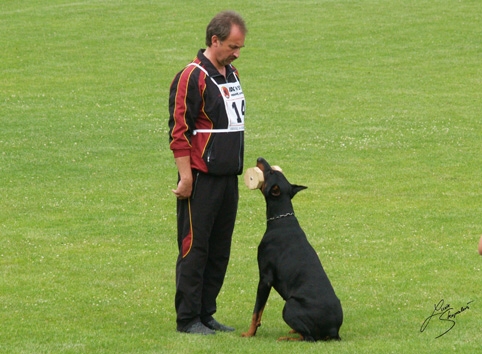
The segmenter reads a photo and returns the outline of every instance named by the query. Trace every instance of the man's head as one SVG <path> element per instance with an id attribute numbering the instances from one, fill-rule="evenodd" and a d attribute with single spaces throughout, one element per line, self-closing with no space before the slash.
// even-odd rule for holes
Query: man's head
<path id="1" fill-rule="evenodd" d="M 244 21 L 242 17 L 237 13 L 233 11 L 224 11 L 217 14 L 211 21 L 208 25 L 206 31 L 206 44 L 209 48 L 212 44 L 213 40 L 213 36 L 216 36 L 219 41 L 224 41 L 229 37 L 231 30 L 232 25 L 236 25 L 239 29 L 242 34 L 246 36 L 247 29 Z"/>
<path id="2" fill-rule="evenodd" d="M 239 14 L 233 11 L 224 11 L 217 14 L 208 25 L 206 31 L 206 44 L 208 47 L 208 51 L 215 61 L 215 65 L 221 67 L 229 64 L 239 57 L 240 49 L 244 46 L 244 42 L 247 30 L 244 20 Z"/>

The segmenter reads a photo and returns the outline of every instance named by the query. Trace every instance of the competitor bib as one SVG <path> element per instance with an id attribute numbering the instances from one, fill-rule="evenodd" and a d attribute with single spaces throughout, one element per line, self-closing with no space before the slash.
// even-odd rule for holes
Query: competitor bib
<path id="1" fill-rule="evenodd" d="M 202 129 L 194 130 L 193 134 L 202 133 L 220 133 L 244 131 L 245 102 L 245 98 L 239 81 L 236 76 L 236 82 L 219 84 L 212 78 L 208 74 L 206 70 L 198 64 L 194 63 L 190 63 L 189 65 L 194 65 L 204 71 L 207 75 L 219 89 L 223 98 L 228 119 L 228 129 Z"/>

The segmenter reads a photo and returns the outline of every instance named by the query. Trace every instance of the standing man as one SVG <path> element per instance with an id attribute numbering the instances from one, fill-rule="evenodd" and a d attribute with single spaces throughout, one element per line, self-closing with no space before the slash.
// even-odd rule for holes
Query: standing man
<path id="1" fill-rule="evenodd" d="M 234 328 L 218 323 L 212 316 L 216 311 L 216 300 L 223 283 L 229 259 L 238 202 L 238 176 L 243 170 L 245 101 L 237 70 L 230 64 L 240 56 L 240 50 L 244 45 L 247 29 L 241 16 L 234 11 L 224 11 L 214 17 L 206 28 L 206 50 L 201 49 L 194 60 L 175 76 L 170 88 L 169 107 L 170 148 L 173 152 L 178 171 L 178 185 L 173 192 L 177 199 L 177 221 L 179 254 L 176 265 L 176 286 L 175 305 L 177 316 L 177 330 L 181 332 L 208 335 L 220 331 L 234 331 Z"/>

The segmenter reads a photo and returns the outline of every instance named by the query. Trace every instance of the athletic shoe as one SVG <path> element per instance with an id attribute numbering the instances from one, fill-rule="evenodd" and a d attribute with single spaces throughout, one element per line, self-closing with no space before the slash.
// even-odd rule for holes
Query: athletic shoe
<path id="1" fill-rule="evenodd" d="M 212 330 L 226 332 L 230 332 L 235 331 L 235 328 L 234 328 L 221 324 L 214 319 L 212 319 L 212 320 L 206 323 L 204 323 L 205 326 Z"/>
<path id="2" fill-rule="evenodd" d="M 206 335 L 214 335 L 215 331 L 214 330 L 207 327 L 203 324 L 200 322 L 196 322 L 185 330 L 181 331 L 182 332 L 191 334 Z"/>

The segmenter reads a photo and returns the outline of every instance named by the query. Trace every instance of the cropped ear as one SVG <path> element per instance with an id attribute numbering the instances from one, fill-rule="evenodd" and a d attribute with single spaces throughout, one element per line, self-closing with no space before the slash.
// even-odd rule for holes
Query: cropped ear
<path id="1" fill-rule="evenodd" d="M 300 185 L 291 185 L 291 198 L 292 198 L 300 191 L 308 188 L 308 187 Z"/>

